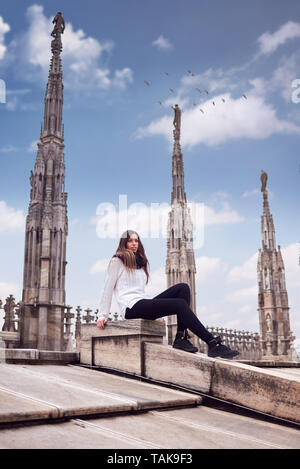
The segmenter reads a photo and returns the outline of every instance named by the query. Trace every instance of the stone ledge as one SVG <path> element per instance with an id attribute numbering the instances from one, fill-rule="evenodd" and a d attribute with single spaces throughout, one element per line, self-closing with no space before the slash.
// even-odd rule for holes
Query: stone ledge
<path id="1" fill-rule="evenodd" d="M 143 334 L 161 337 L 165 335 L 165 323 L 163 319 L 152 320 L 138 319 L 125 319 L 127 320 L 109 321 L 107 322 L 104 329 L 100 329 L 94 324 L 81 324 L 81 340 L 89 339 L 92 337 L 104 337 L 125 335 L 127 336 L 134 335 L 138 334 L 143 335 Z"/>
<path id="2" fill-rule="evenodd" d="M 5 340 L 3 341 L 18 342 L 20 341 L 20 334 L 21 333 L 17 332 L 1 331 L 0 334 L 0 339 Z"/>
<path id="3" fill-rule="evenodd" d="M 240 363 L 258 367 L 263 368 L 269 368 L 267 367 L 276 368 L 300 368 L 300 361 L 284 361 L 264 360 L 237 360 L 238 363 Z"/>
<path id="4" fill-rule="evenodd" d="M 80 364 L 108 367 L 124 370 L 128 372 L 140 375 L 144 375 L 144 367 L 143 344 L 146 341 L 159 343 L 163 343 L 163 338 L 165 334 L 165 322 L 161 319 L 153 321 L 141 319 L 136 319 L 132 320 L 127 320 L 108 322 L 104 329 L 100 329 L 94 324 L 83 325 L 81 329 L 80 346 Z"/>
<path id="5" fill-rule="evenodd" d="M 190 389 L 206 393 L 212 396 L 274 416 L 297 422 L 300 422 L 300 379 L 296 377 L 286 377 L 276 371 L 271 371 L 234 361 L 208 357 L 202 353 L 191 354 L 163 345 L 151 343 L 145 343 L 145 376 L 154 379 L 180 385 Z"/>
<path id="6" fill-rule="evenodd" d="M 0 362 L 11 363 L 11 364 L 24 363 L 32 364 L 51 363 L 61 364 L 74 363 L 79 363 L 79 353 L 75 352 L 52 351 L 33 349 L 9 349 L 5 348 L 0 350 Z"/>

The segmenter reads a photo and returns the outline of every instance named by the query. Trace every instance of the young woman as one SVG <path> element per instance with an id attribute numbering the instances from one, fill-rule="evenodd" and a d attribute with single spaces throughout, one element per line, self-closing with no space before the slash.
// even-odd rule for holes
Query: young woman
<path id="1" fill-rule="evenodd" d="M 143 245 L 137 233 L 131 230 L 127 230 L 122 235 L 116 252 L 109 263 L 99 309 L 100 316 L 97 322 L 99 328 L 104 329 L 110 310 L 113 291 L 124 319 L 134 319 L 141 318 L 153 320 L 170 315 L 177 314 L 177 333 L 172 347 L 193 353 L 198 351 L 188 339 L 187 328 L 208 344 L 208 356 L 213 357 L 232 358 L 240 353 L 222 344 L 220 336 L 215 337 L 204 327 L 190 307 L 190 289 L 188 283 L 178 283 L 151 299 L 146 297 L 145 287 L 149 279 L 148 262 Z"/>

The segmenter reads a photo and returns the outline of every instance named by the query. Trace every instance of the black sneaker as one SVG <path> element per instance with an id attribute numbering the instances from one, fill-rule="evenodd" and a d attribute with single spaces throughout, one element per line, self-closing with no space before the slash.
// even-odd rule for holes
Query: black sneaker
<path id="1" fill-rule="evenodd" d="M 175 348 L 186 351 L 187 352 L 194 353 L 198 351 L 198 348 L 192 345 L 192 343 L 187 339 L 191 336 L 189 336 L 186 330 L 184 332 L 179 332 L 177 333 L 173 344 L 173 348 Z"/>
<path id="2" fill-rule="evenodd" d="M 233 350 L 228 347 L 225 345 L 221 344 L 221 337 L 217 336 L 208 343 L 208 356 L 213 358 L 218 357 L 230 359 L 240 354 L 237 350 Z"/>

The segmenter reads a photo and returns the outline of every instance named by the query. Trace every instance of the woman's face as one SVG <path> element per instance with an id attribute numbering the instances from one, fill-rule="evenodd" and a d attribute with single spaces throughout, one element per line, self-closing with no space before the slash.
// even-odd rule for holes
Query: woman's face
<path id="1" fill-rule="evenodd" d="M 138 236 L 136 234 L 132 234 L 126 244 L 126 248 L 133 251 L 133 252 L 137 252 L 138 248 Z"/>

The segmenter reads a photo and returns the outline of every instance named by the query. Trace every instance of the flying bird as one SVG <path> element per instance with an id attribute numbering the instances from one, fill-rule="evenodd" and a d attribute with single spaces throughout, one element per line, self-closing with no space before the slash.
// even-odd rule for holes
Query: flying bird
<path id="1" fill-rule="evenodd" d="M 208 94 L 208 90 L 204 90 L 206 94 Z"/>
<path id="2" fill-rule="evenodd" d="M 165 75 L 169 76 L 169 73 L 168 72 L 164 72 L 165 74 Z"/>
<path id="3" fill-rule="evenodd" d="M 195 90 L 197 90 L 200 94 L 201 92 L 200 88 L 195 88 Z"/>
<path id="4" fill-rule="evenodd" d="M 162 105 L 162 102 L 160 101 L 157 102 L 161 105 Z"/>
<path id="5" fill-rule="evenodd" d="M 144 80 L 144 83 L 148 86 L 150 86 L 150 83 L 146 80 Z"/>
<path id="6" fill-rule="evenodd" d="M 195 74 L 190 70 L 188 70 L 188 72 L 191 76 L 195 76 Z"/>
<path id="7" fill-rule="evenodd" d="M 246 99 L 247 99 L 247 97 L 244 93 L 242 96 Z"/>
<path id="8" fill-rule="evenodd" d="M 203 114 L 205 112 L 200 108 L 200 110 Z"/>
<path id="9" fill-rule="evenodd" d="M 222 100 L 225 104 L 225 99 L 223 98 L 222 99 Z"/>
<path id="10" fill-rule="evenodd" d="M 174 90 L 171 88 L 168 89 L 173 93 L 174 93 Z"/>
<path id="11" fill-rule="evenodd" d="M 213 101 L 212 102 L 212 103 L 215 107 L 215 102 Z"/>

